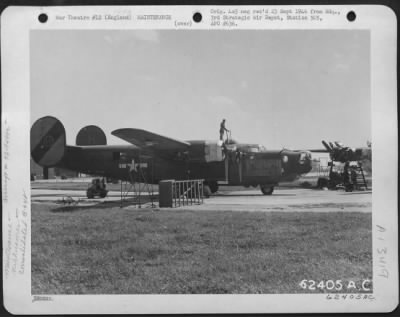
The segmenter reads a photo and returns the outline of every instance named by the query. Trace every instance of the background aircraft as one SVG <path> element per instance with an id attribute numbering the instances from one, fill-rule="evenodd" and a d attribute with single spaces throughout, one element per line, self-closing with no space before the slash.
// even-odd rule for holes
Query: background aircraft
<path id="1" fill-rule="evenodd" d="M 322 153 L 329 153 L 331 161 L 343 163 L 353 161 L 362 162 L 367 161 L 371 162 L 372 158 L 372 153 L 371 144 L 372 143 L 368 142 L 368 147 L 351 148 L 343 145 L 342 143 L 337 141 L 331 142 L 321 141 L 325 149 L 320 149 L 310 150 L 311 152 Z"/>
<path id="2" fill-rule="evenodd" d="M 37 120 L 31 128 L 31 154 L 34 161 L 43 167 L 60 167 L 87 174 L 96 175 L 134 182 L 142 182 L 157 184 L 162 180 L 169 179 L 181 180 L 190 179 L 204 179 L 212 192 L 217 192 L 219 182 L 227 185 L 260 186 L 262 193 L 266 195 L 272 194 L 275 186 L 282 181 L 294 181 L 299 175 L 309 172 L 311 168 L 311 153 L 307 151 L 277 150 L 266 150 L 263 146 L 255 144 L 241 144 L 229 139 L 222 144 L 217 141 L 194 140 L 190 141 L 182 141 L 173 139 L 143 130 L 130 128 L 114 130 L 112 134 L 130 143 L 130 145 L 107 145 L 106 137 L 103 131 L 96 126 L 87 126 L 81 129 L 76 138 L 76 146 L 66 145 L 66 136 L 64 127 L 58 119 L 50 116 L 46 116 Z"/>

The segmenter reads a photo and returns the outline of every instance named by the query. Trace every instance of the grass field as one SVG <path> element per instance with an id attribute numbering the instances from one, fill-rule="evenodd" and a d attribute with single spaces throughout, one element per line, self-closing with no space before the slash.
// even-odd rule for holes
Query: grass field
<path id="1" fill-rule="evenodd" d="M 62 210 L 56 205 L 33 203 L 32 211 L 32 294 L 100 294 L 189 293 L 293 293 L 304 292 L 298 285 L 302 279 L 324 280 L 336 279 L 359 281 L 366 278 L 372 278 L 371 230 L 371 213 L 303 213 L 206 212 L 164 210 L 158 211 L 111 208 L 99 209 L 94 208 Z"/>

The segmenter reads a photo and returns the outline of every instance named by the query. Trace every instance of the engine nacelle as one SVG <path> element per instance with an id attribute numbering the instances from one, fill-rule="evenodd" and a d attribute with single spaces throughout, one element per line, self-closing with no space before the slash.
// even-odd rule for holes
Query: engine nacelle
<path id="1" fill-rule="evenodd" d="M 58 165 L 64 156 L 66 148 L 66 136 L 63 124 L 57 119 L 51 116 L 47 116 L 39 119 L 32 125 L 30 134 L 31 140 L 30 144 L 31 148 L 31 156 L 36 163 L 43 167 L 52 167 Z"/>
<path id="2" fill-rule="evenodd" d="M 79 146 L 101 145 L 107 145 L 106 136 L 102 129 L 97 126 L 93 125 L 89 125 L 82 128 L 78 133 L 76 139 L 76 145 Z"/>

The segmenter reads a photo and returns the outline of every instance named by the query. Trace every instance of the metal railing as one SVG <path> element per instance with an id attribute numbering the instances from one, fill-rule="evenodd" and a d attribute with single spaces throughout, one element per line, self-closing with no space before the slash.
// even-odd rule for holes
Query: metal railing
<path id="1" fill-rule="evenodd" d="M 172 181 L 172 199 L 174 207 L 188 205 L 199 204 L 203 204 L 204 186 L 204 180 L 194 180 Z"/>

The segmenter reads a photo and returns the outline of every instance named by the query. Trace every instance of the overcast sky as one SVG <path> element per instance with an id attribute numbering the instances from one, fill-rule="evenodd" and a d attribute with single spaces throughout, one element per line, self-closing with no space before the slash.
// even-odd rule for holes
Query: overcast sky
<path id="1" fill-rule="evenodd" d="M 364 146 L 371 137 L 370 72 L 370 44 L 369 31 L 358 30 L 338 31 L 305 31 L 301 30 L 271 31 L 111 31 L 107 30 L 49 31 L 37 30 L 31 32 L 31 122 L 45 115 L 55 116 L 62 121 L 67 131 L 67 144 L 74 144 L 76 135 L 83 126 L 93 124 L 100 126 L 106 133 L 109 144 L 127 144 L 109 133 L 115 129 L 132 127 L 145 129 L 177 139 L 217 139 L 221 119 L 226 117 L 228 128 L 232 130 L 232 137 L 238 141 L 264 144 L 268 149 L 293 148 L 319 148 L 323 139 L 331 141 L 339 140 L 350 146 Z"/>

